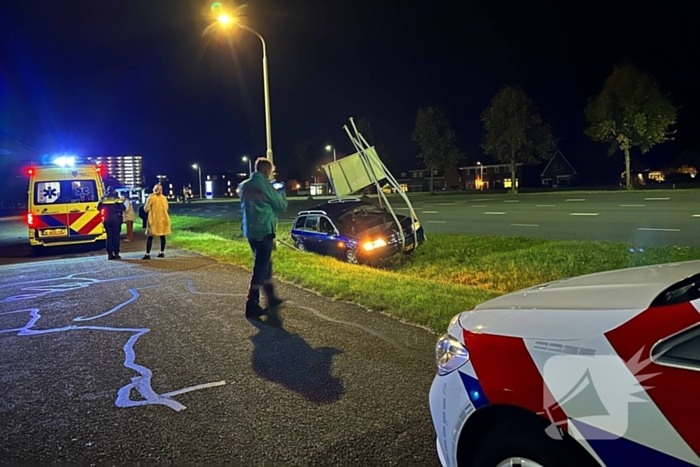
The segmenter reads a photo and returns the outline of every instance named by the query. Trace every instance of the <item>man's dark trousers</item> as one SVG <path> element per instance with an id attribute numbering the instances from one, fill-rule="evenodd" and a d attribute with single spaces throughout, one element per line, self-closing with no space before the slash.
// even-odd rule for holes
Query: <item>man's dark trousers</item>
<path id="1" fill-rule="evenodd" d="M 121 223 L 109 222 L 104 224 L 107 236 L 106 245 L 107 252 L 110 257 L 116 256 L 119 254 L 120 250 Z"/>
<path id="2" fill-rule="evenodd" d="M 265 283 L 270 281 L 272 277 L 272 263 L 271 256 L 274 245 L 274 235 L 269 235 L 260 240 L 249 240 L 250 246 L 253 252 L 254 258 L 253 272 L 251 277 L 250 286 L 251 289 L 261 289 Z"/>

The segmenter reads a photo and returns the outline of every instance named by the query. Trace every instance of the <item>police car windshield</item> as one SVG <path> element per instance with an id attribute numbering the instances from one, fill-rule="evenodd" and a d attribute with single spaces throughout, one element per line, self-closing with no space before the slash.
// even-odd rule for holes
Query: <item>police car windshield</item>
<path id="1" fill-rule="evenodd" d="M 69 180 L 67 181 L 44 181 L 36 182 L 34 186 L 34 202 L 38 205 L 48 205 L 97 202 L 98 200 L 96 184 L 94 180 Z"/>

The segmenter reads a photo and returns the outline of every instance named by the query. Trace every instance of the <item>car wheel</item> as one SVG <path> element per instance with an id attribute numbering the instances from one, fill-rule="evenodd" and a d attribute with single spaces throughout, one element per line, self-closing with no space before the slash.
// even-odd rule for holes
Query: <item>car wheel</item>
<path id="1" fill-rule="evenodd" d="M 467 456 L 460 456 L 459 467 L 469 466 L 500 467 L 512 466 L 533 467 L 544 467 L 565 465 L 570 466 L 591 466 L 596 465 L 580 444 L 570 437 L 565 435 L 563 439 L 554 439 L 544 431 L 550 424 L 545 420 L 536 423 L 529 417 L 514 416 L 499 423 L 490 428 L 476 445 L 476 449 Z"/>
<path id="2" fill-rule="evenodd" d="M 345 253 L 345 261 L 351 264 L 359 264 L 359 262 L 357 258 L 354 250 L 348 249 Z"/>
<path id="3" fill-rule="evenodd" d="M 295 244 L 296 248 L 300 251 L 303 252 L 307 252 L 307 250 L 305 246 L 301 241 L 297 241 Z"/>

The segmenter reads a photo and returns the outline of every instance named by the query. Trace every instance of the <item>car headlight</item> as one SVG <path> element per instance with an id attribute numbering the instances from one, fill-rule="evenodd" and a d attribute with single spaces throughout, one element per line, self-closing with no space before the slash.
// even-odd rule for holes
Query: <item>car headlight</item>
<path id="1" fill-rule="evenodd" d="M 435 348 L 435 355 L 438 375 L 442 376 L 453 372 L 469 361 L 469 351 L 458 340 L 449 334 L 444 334 L 438 341 Z"/>
<path id="2" fill-rule="evenodd" d="M 370 251 L 387 245 L 386 241 L 382 239 L 379 239 L 374 241 L 368 242 L 366 242 L 363 246 L 365 250 Z"/>

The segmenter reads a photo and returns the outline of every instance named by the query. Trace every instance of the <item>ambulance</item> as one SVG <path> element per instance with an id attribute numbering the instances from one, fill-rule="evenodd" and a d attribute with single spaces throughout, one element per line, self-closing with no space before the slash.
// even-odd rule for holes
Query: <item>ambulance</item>
<path id="1" fill-rule="evenodd" d="M 106 233 L 102 221 L 102 215 L 96 206 L 105 192 L 99 166 L 76 163 L 76 158 L 63 156 L 55 159 L 51 165 L 28 168 L 29 182 L 27 223 L 29 231 L 29 240 L 32 247 L 46 247 L 106 241 Z"/>

